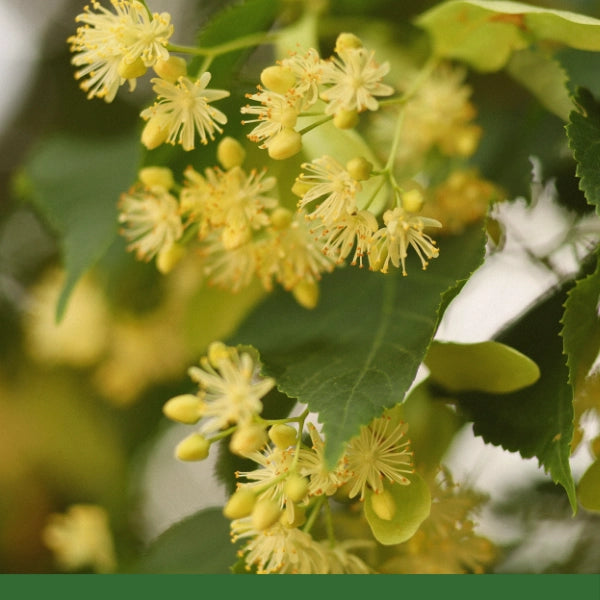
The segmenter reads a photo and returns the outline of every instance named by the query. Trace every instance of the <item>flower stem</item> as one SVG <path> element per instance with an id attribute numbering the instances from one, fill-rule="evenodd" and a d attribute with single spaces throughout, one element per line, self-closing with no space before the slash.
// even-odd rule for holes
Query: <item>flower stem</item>
<path id="1" fill-rule="evenodd" d="M 209 47 L 197 47 L 173 44 L 168 44 L 166 49 L 171 52 L 175 52 L 213 58 L 227 53 L 242 49 L 260 45 L 264 43 L 274 43 L 277 36 L 273 33 L 266 32 L 262 32 L 241 37 L 224 43 Z"/>
<path id="2" fill-rule="evenodd" d="M 315 503 L 305 524 L 302 529 L 302 532 L 309 533 L 315 522 L 318 515 L 320 511 L 321 507 L 326 500 L 326 496 L 319 496 Z"/>
<path id="3" fill-rule="evenodd" d="M 319 126 L 331 120 L 334 116 L 330 115 L 316 121 L 300 130 L 299 132 L 302 136 L 303 135 L 309 132 Z"/>

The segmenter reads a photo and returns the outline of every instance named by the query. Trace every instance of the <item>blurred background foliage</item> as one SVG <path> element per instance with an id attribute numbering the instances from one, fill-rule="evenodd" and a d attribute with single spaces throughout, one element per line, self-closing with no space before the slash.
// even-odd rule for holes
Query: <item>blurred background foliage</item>
<path id="1" fill-rule="evenodd" d="M 140 129 L 139 110 L 151 98 L 144 84 L 133 94 L 120 93 L 112 104 L 87 100 L 75 82 L 66 40 L 83 5 L 79 0 L 32 0 L 23 4 L 0 0 L 1 13 L 20 22 L 26 52 L 5 59 L 4 88 L 10 88 L 13 75 L 30 73 L 1 126 L 0 143 L 0 403 L 0 573 L 56 572 L 60 569 L 42 536 L 49 517 L 75 504 L 97 504 L 107 511 L 119 565 L 125 568 L 136 560 L 146 543 L 175 519 L 225 495 L 206 470 L 176 465 L 167 440 L 166 471 L 179 469 L 177 480 L 162 472 L 146 478 L 159 440 L 171 430 L 160 410 L 165 400 L 190 386 L 185 372 L 211 341 L 228 335 L 263 294 L 257 289 L 239 297 L 204 288 L 192 266 L 162 278 L 153 266 L 136 262 L 109 223 L 104 248 L 90 248 L 100 259 L 75 287 L 61 325 L 54 325 L 56 305 L 64 279 L 59 226 L 36 211 L 36 193 L 22 168 L 26 165 L 43 179 L 70 172 L 61 139 L 85 140 L 84 152 L 117 137 L 136 140 Z M 545 178 L 554 178 L 561 203 L 580 214 L 589 210 L 578 187 L 574 162 L 567 149 L 563 123 L 504 72 L 468 75 L 480 124 L 486 132 L 474 160 L 483 176 L 503 187 L 509 197 L 529 197 L 531 179 L 530 155 L 540 158 Z M 564 491 L 541 477 L 507 487 L 502 499 L 489 505 L 486 518 L 512 534 L 497 540 L 503 551 L 495 569 L 499 572 L 597 572 L 600 561 L 600 516 L 581 509 L 573 518 Z M 412 32 L 406 24 L 436 1 L 330 0 L 330 17 L 323 22 L 324 39 L 353 28 L 353 23 L 371 23 L 373 37 L 393 23 L 408 37 Z M 224 3 L 217 0 L 148 2 L 153 9 L 171 11 L 180 43 L 194 38 L 194 24 L 204 22 Z M 561 59 L 573 86 L 580 84 L 600 94 L 599 55 L 563 50 Z M 141 149 L 124 145 L 124 171 L 105 174 L 107 181 L 81 182 L 77 192 L 104 199 L 107 217 L 116 198 L 105 196 L 118 182 L 131 176 L 141 157 Z M 572 10 L 600 18 L 600 6 L 594 0 L 530 1 L 543 7 Z M 152 505 L 147 486 L 162 487 L 163 508 Z M 201 499 L 200 490 L 213 487 L 218 491 Z M 547 555 L 548 546 L 562 551 Z"/>

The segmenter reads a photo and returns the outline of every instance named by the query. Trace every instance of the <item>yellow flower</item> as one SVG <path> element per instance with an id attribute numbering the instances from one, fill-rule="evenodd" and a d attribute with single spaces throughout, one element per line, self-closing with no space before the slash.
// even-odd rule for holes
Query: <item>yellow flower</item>
<path id="1" fill-rule="evenodd" d="M 213 343 L 209 348 L 209 356 L 201 359 L 199 367 L 193 366 L 188 371 L 190 378 L 199 384 L 201 398 L 204 402 L 202 433 L 216 432 L 233 424 L 248 424 L 254 416 L 260 413 L 263 407 L 261 398 L 269 392 L 274 385 L 274 379 L 260 375 L 260 366 L 249 352 L 238 352 L 235 348 Z M 218 352 L 219 347 L 224 350 Z"/>
<path id="2" fill-rule="evenodd" d="M 251 471 L 236 472 L 236 477 L 242 477 L 249 481 L 241 484 L 243 488 L 253 490 L 260 489 L 267 487 L 265 491 L 259 492 L 258 498 L 268 498 L 279 502 L 282 509 L 286 504 L 284 492 L 285 479 L 277 479 L 282 475 L 288 472 L 293 462 L 293 449 L 282 449 L 275 446 L 270 446 L 262 452 L 253 452 L 247 456 L 260 466 L 256 469 Z M 275 482 L 272 486 L 270 482 Z"/>
<path id="3" fill-rule="evenodd" d="M 284 574 L 327 574 L 330 570 L 329 560 L 323 546 L 317 542 L 307 533 L 293 527 L 287 527 L 279 522 L 264 530 L 258 531 L 252 528 L 250 517 L 232 521 L 231 526 L 232 541 L 235 542 L 240 539 L 251 538 L 242 549 L 240 553 L 249 569 L 255 565 L 259 574 L 279 573 Z"/>
<path id="4" fill-rule="evenodd" d="M 158 78 L 152 79 L 153 89 L 159 98 L 153 105 L 141 112 L 141 117 L 148 122 L 142 135 L 142 141 L 150 150 L 165 142 L 172 144 L 180 143 L 186 152 L 195 148 L 194 138 L 197 131 L 202 144 L 208 144 L 208 138 L 214 140 L 214 131 L 222 132 L 220 125 L 227 123 L 226 115 L 208 103 L 230 96 L 229 91 L 205 89 L 212 78 L 210 72 L 205 72 L 199 79 L 193 80 L 182 76 L 174 83 Z"/>
<path id="5" fill-rule="evenodd" d="M 303 53 L 293 52 L 287 57 L 282 60 L 280 64 L 284 69 L 288 69 L 295 76 L 296 82 L 287 92 L 288 96 L 300 99 L 300 104 L 301 110 L 305 110 L 317 102 L 319 98 L 319 87 L 322 80 L 324 71 L 327 63 L 319 56 L 317 50 L 311 48 Z"/>
<path id="6" fill-rule="evenodd" d="M 369 51 L 362 47 L 343 47 L 338 52 L 338 56 L 331 59 L 323 76 L 323 83 L 332 85 L 321 94 L 321 98 L 328 103 L 325 109 L 326 114 L 332 115 L 341 110 L 361 112 L 367 110 L 376 111 L 379 107 L 379 103 L 374 96 L 389 96 L 395 91 L 392 87 L 381 82 L 383 78 L 389 71 L 389 63 L 378 64 L 374 59 L 374 51 Z"/>
<path id="7" fill-rule="evenodd" d="M 183 225 L 181 221 L 179 205 L 176 199 L 162 186 L 136 186 L 122 195 L 119 202 L 119 221 L 122 225 L 121 234 L 129 241 L 128 250 L 135 251 L 138 259 L 147 261 L 151 259 L 158 253 L 170 248 L 183 234 Z"/>
<path id="8" fill-rule="evenodd" d="M 388 272 L 390 262 L 397 268 L 402 268 L 402 273 L 406 276 L 406 260 L 408 253 L 408 247 L 412 246 L 421 261 L 424 270 L 428 264 L 427 259 L 438 257 L 439 251 L 431 237 L 423 232 L 424 227 L 442 227 L 441 223 L 437 220 L 408 213 L 398 206 L 397 208 L 384 212 L 384 227 L 378 230 L 372 237 L 368 252 L 371 270 L 378 270 L 384 273 Z"/>
<path id="9" fill-rule="evenodd" d="M 247 98 L 259 103 L 258 105 L 247 105 L 241 108 L 241 114 L 255 115 L 255 118 L 242 121 L 243 126 L 244 124 L 258 123 L 247 136 L 253 142 L 260 143 L 259 147 L 267 150 L 278 134 L 285 130 L 294 129 L 300 110 L 300 106 L 298 100 L 269 90 L 264 90 L 259 86 L 258 93 L 248 94 Z"/>
<path id="10" fill-rule="evenodd" d="M 334 223 L 344 215 L 351 214 L 356 211 L 356 204 L 355 197 L 361 186 L 359 182 L 353 178 L 343 166 L 330 156 L 323 156 L 308 163 L 304 163 L 302 167 L 305 172 L 300 175 L 297 180 L 300 186 L 305 190 L 298 204 L 301 209 L 314 202 L 320 202 L 314 210 L 308 214 L 309 218 L 319 218 L 327 225 Z"/>
<path id="11" fill-rule="evenodd" d="M 278 281 L 288 292 L 302 282 L 315 283 L 321 279 L 321 272 L 331 272 L 335 266 L 333 259 L 324 255 L 321 251 L 319 244 L 314 239 L 308 227 L 305 213 L 299 211 L 291 218 L 289 222 L 272 231 L 270 236 L 257 245 L 257 272 L 266 290 L 272 289 L 272 280 Z"/>
<path id="12" fill-rule="evenodd" d="M 113 542 L 108 523 L 108 515 L 104 509 L 95 505 L 78 504 L 70 506 L 65 514 L 52 514 L 42 533 L 43 540 L 46 545 L 53 553 L 60 568 L 66 571 L 75 571 L 90 568 L 99 573 L 106 573 L 113 572 L 116 568 L 116 560 L 114 552 Z"/>
<path id="13" fill-rule="evenodd" d="M 384 490 L 382 480 L 387 477 L 388 481 L 406 485 L 411 482 L 404 476 L 414 471 L 412 467 L 412 453 L 409 449 L 409 440 L 402 441 L 408 425 L 400 421 L 394 422 L 390 416 L 385 415 L 374 420 L 370 425 L 361 427 L 359 435 L 352 439 L 347 446 L 346 454 L 347 468 L 351 475 L 349 481 L 351 485 L 348 495 L 351 499 L 360 493 L 360 500 L 364 499 L 365 490 L 368 487 L 376 493 L 380 493 Z"/>
<path id="14" fill-rule="evenodd" d="M 128 79 L 131 91 L 135 88 L 136 78 L 144 73 L 147 67 L 154 65 L 158 60 L 167 60 L 169 56 L 166 46 L 173 31 L 169 13 L 150 14 L 143 4 L 135 0 L 110 0 L 115 12 L 111 12 L 95 0 L 92 0 L 92 9 L 86 6 L 83 13 L 76 17 L 77 23 L 82 23 L 75 35 L 68 38 L 73 56 L 72 63 L 80 68 L 75 75 L 77 79 L 87 78 L 80 85 L 87 93 L 88 98 L 99 97 L 110 103 L 114 98 L 120 86 Z"/>
<path id="15" fill-rule="evenodd" d="M 33 358 L 39 361 L 51 364 L 65 364 L 73 367 L 84 368 L 89 367 L 100 361 L 109 344 L 111 329 L 110 314 L 105 297 L 101 288 L 89 275 L 81 279 L 70 297 L 68 309 L 60 322 L 56 323 L 56 304 L 64 285 L 65 275 L 62 271 L 52 269 L 39 280 L 31 290 L 31 298 L 25 314 L 24 327 L 28 351 Z"/>
<path id="16" fill-rule="evenodd" d="M 217 230 L 209 234 L 203 239 L 199 253 L 203 261 L 202 266 L 202 273 L 207 279 L 209 285 L 236 293 L 250 284 L 257 269 L 257 246 L 251 239 L 232 248 L 227 250 L 223 244 L 221 232 Z"/>
<path id="17" fill-rule="evenodd" d="M 368 251 L 372 236 L 377 230 L 377 221 L 374 215 L 368 211 L 364 210 L 356 213 L 343 215 L 328 227 L 321 223 L 311 230 L 320 233 L 320 241 L 323 253 L 333 256 L 340 263 L 355 249 L 351 264 L 356 266 L 357 262 L 362 269 L 363 264 L 363 258 Z"/>
<path id="18" fill-rule="evenodd" d="M 313 423 L 309 423 L 308 428 L 312 443 L 311 450 L 301 449 L 298 461 L 298 470 L 303 475 L 309 477 L 309 494 L 315 496 L 325 495 L 330 496 L 334 494 L 348 479 L 348 474 L 342 461 L 333 469 L 329 469 L 325 459 L 325 444 Z"/>

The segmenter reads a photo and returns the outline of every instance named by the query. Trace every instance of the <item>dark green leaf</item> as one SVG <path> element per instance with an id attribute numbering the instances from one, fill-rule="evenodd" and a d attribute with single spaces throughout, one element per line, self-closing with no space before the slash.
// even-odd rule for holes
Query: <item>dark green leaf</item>
<path id="1" fill-rule="evenodd" d="M 567 364 L 569 368 L 569 379 L 576 393 L 578 388 L 585 384 L 585 380 L 600 350 L 600 319 L 598 313 L 598 300 L 600 296 L 600 263 L 598 263 L 596 271 L 583 279 L 579 280 L 569 292 L 562 321 L 563 327 L 562 334 L 564 342 L 564 351 L 567 356 Z"/>
<path id="2" fill-rule="evenodd" d="M 575 489 L 569 463 L 570 445 L 573 435 L 573 413 L 572 392 L 568 382 L 568 372 L 563 353 L 560 335 L 560 321 L 566 296 L 566 289 L 562 289 L 542 301 L 498 336 L 497 340 L 517 349 L 535 361 L 540 369 L 541 377 L 534 385 L 512 393 L 499 395 L 479 393 L 454 394 L 465 414 L 473 423 L 474 433 L 482 437 L 487 442 L 521 454 L 525 458 L 537 457 L 542 467 L 550 473 L 554 481 L 565 488 L 574 511 L 576 507 Z"/>
<path id="3" fill-rule="evenodd" d="M 25 167 L 25 172 L 31 183 L 33 199 L 39 211 L 59 236 L 67 277 L 57 308 L 57 318 L 61 317 L 66 307 L 69 295 L 79 279 L 104 253 L 117 234 L 117 204 L 120 194 L 127 189 L 135 179 L 140 146 L 136 135 L 120 138 L 99 138 L 87 139 L 64 136 L 52 138 L 43 143 L 33 154 Z"/>
<path id="4" fill-rule="evenodd" d="M 407 278 L 397 271 L 386 275 L 350 268 L 340 269 L 323 279 L 320 304 L 312 312 L 299 307 L 289 294 L 275 293 L 247 319 L 235 336 L 237 343 L 250 343 L 258 349 L 267 373 L 276 378 L 279 390 L 307 405 L 311 411 L 319 413 L 327 441 L 327 458 L 333 464 L 341 454 L 345 443 L 382 411 L 402 401 L 415 376 L 438 325 L 439 310 L 446 292 L 460 287 L 481 262 L 484 250 L 485 235 L 481 227 L 474 227 L 461 236 L 440 241 L 440 257 L 432 262 L 427 271 L 420 270 L 415 259 L 409 265 Z"/>
<path id="5" fill-rule="evenodd" d="M 236 562 L 236 546 L 231 543 L 229 533 L 229 521 L 223 516 L 220 507 L 204 510 L 175 524 L 157 538 L 149 547 L 139 561 L 127 571 L 137 573 L 168 574 L 229 574 L 231 565 Z"/>
<path id="6" fill-rule="evenodd" d="M 246 0 L 227 7 L 215 15 L 207 25 L 201 30 L 197 39 L 198 46 L 206 48 L 212 47 L 253 34 L 268 31 L 279 11 L 279 0 Z M 209 69 L 213 75 L 211 82 L 211 87 L 228 86 L 241 61 L 253 48 L 249 48 L 226 53 L 214 59 Z M 196 61 L 197 66 L 203 62 L 201 58 Z M 190 70 L 194 71 L 194 65 Z"/>
<path id="7" fill-rule="evenodd" d="M 580 180 L 579 187 L 584 192 L 587 202 L 596 207 L 596 213 L 600 215 L 600 105 L 594 98 L 590 92 L 584 88 L 579 88 L 574 99 L 580 110 L 570 112 L 570 122 L 566 127 L 570 147 L 577 162 L 577 168 L 576 173 Z"/>

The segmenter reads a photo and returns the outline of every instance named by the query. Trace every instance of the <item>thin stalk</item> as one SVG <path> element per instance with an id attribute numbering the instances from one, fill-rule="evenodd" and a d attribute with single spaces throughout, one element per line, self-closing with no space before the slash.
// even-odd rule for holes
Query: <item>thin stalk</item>
<path id="1" fill-rule="evenodd" d="M 329 543 L 332 548 L 336 545 L 335 532 L 334 533 L 332 514 L 331 507 L 328 501 L 325 504 L 325 524 Z"/>
<path id="2" fill-rule="evenodd" d="M 265 43 L 274 43 L 277 36 L 275 33 L 261 32 L 262 33 L 253 34 L 210 47 L 197 47 L 173 44 L 169 43 L 166 50 L 173 52 L 196 55 L 199 56 L 214 57 L 234 51 L 259 45 Z"/>
<path id="3" fill-rule="evenodd" d="M 320 511 L 321 507 L 326 500 L 326 496 L 322 495 L 317 500 L 305 524 L 302 529 L 302 532 L 309 533 L 315 522 L 318 515 Z"/>
<path id="4" fill-rule="evenodd" d="M 333 115 L 329 115 L 305 127 L 298 132 L 302 135 L 303 135 L 309 132 L 319 126 L 333 119 Z"/>

